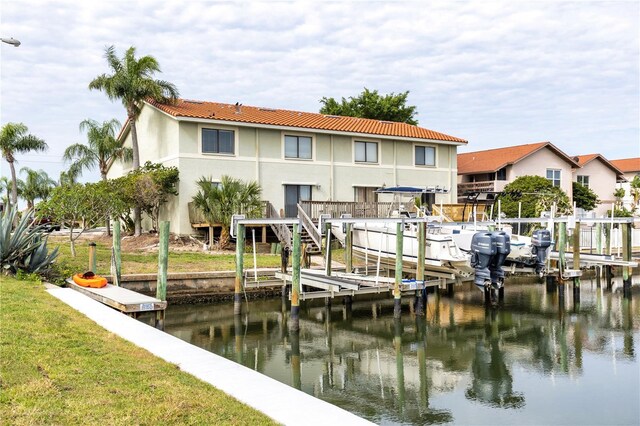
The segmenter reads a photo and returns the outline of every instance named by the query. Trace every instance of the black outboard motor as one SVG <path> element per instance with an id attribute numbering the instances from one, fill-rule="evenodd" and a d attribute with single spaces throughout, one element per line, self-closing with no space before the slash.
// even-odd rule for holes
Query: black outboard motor
<path id="1" fill-rule="evenodd" d="M 494 289 L 499 289 L 503 287 L 505 274 L 502 267 L 506 259 L 510 252 L 510 237 L 506 232 L 500 231 L 494 231 L 491 235 L 495 242 L 496 246 L 496 254 L 492 259 L 490 266 L 491 280 Z"/>
<path id="2" fill-rule="evenodd" d="M 472 255 L 471 260 L 471 264 L 475 269 L 475 275 L 474 284 L 480 288 L 483 292 L 485 290 L 485 286 L 491 282 L 491 274 L 489 267 L 496 252 L 496 243 L 490 232 L 478 232 L 473 235 L 471 243 L 471 251 Z"/>
<path id="3" fill-rule="evenodd" d="M 545 270 L 546 260 L 548 252 L 548 249 L 551 245 L 551 234 L 549 230 L 543 229 L 533 231 L 532 240 L 532 252 L 536 257 L 536 261 L 535 270 L 536 274 L 542 276 Z"/>

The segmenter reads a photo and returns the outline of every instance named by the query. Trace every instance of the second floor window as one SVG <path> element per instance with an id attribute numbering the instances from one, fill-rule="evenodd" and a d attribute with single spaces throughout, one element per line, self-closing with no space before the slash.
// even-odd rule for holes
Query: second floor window
<path id="1" fill-rule="evenodd" d="M 507 180 L 506 171 L 506 167 L 503 167 L 496 172 L 496 175 L 495 180 L 503 181 Z"/>
<path id="2" fill-rule="evenodd" d="M 202 153 L 229 154 L 234 154 L 234 131 L 230 130 L 208 129 L 202 129 Z"/>
<path id="3" fill-rule="evenodd" d="M 371 142 L 355 141 L 355 162 L 374 163 L 378 162 L 378 142 Z"/>
<path id="4" fill-rule="evenodd" d="M 577 178 L 577 182 L 588 188 L 589 188 L 589 176 L 587 175 L 578 175 Z"/>
<path id="5" fill-rule="evenodd" d="M 428 166 L 435 166 L 435 148 L 427 146 L 415 146 L 415 165 Z"/>
<path id="6" fill-rule="evenodd" d="M 547 169 L 546 172 L 546 178 L 551 181 L 552 185 L 555 187 L 560 187 L 560 182 L 561 170 L 559 169 Z"/>
<path id="7" fill-rule="evenodd" d="M 285 158 L 312 159 L 312 137 L 300 136 L 285 135 Z"/>

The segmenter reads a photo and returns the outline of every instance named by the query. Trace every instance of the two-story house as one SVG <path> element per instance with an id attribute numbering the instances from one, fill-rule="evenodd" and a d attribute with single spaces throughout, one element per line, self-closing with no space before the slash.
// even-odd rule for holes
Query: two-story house
<path id="1" fill-rule="evenodd" d="M 640 157 L 633 158 L 630 158 L 611 160 L 611 163 L 623 173 L 623 179 L 619 180 L 617 187 L 621 188 L 625 190 L 625 195 L 623 199 L 623 206 L 629 210 L 633 211 L 636 209 L 640 208 L 640 200 L 637 200 L 634 206 L 634 197 L 631 191 L 631 183 L 636 176 L 640 176 Z"/>
<path id="2" fill-rule="evenodd" d="M 594 210 L 595 217 L 605 216 L 607 212 L 615 201 L 614 192 L 618 180 L 623 179 L 623 173 L 602 155 L 598 154 L 588 154 L 574 157 L 574 160 L 582 167 L 574 169 L 574 176 L 573 180 L 589 188 L 598 196 L 600 203 Z"/>
<path id="3" fill-rule="evenodd" d="M 506 185 L 521 176 L 534 175 L 545 177 L 551 181 L 553 185 L 561 188 L 571 199 L 572 193 L 572 169 L 581 167 L 574 159 L 549 142 L 536 143 L 458 154 L 458 194 L 461 196 L 469 192 L 498 192 L 503 190 Z"/>
<path id="4" fill-rule="evenodd" d="M 187 204 L 197 192 L 196 182 L 203 177 L 216 181 L 226 174 L 246 181 L 254 180 L 262 186 L 262 198 L 290 217 L 297 215 L 296 205 L 300 200 L 337 201 L 370 201 L 376 189 L 383 186 L 407 185 L 424 187 L 437 185 L 451 190 L 442 200 L 445 204 L 456 200 L 456 164 L 457 146 L 468 143 L 463 139 L 404 123 L 276 109 L 179 99 L 175 104 L 145 103 L 136 124 L 141 164 L 147 161 L 178 167 L 180 175 L 179 195 L 168 203 L 161 213 L 163 220 L 171 220 L 171 231 L 180 234 L 192 233 Z M 114 163 L 108 172 L 109 177 L 119 177 L 130 170 L 131 164 Z M 127 122 L 118 137 L 125 146 L 131 146 L 130 126 Z"/>

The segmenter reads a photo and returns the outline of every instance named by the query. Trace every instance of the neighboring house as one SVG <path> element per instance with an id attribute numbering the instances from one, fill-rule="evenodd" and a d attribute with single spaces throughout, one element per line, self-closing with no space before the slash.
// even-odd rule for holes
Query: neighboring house
<path id="1" fill-rule="evenodd" d="M 623 199 L 623 203 L 624 207 L 630 210 L 633 210 L 640 207 L 640 203 L 637 203 L 634 207 L 634 199 L 631 190 L 630 184 L 635 176 L 640 176 L 640 156 L 635 158 L 630 158 L 614 160 L 610 162 L 616 167 L 623 172 L 624 180 L 618 181 L 618 187 L 625 189 L 625 196 Z"/>
<path id="2" fill-rule="evenodd" d="M 338 201 L 375 201 L 375 189 L 384 186 L 407 185 L 424 187 L 437 185 L 452 190 L 443 196 L 443 203 L 456 202 L 456 162 L 457 146 L 466 144 L 466 140 L 404 123 L 266 108 L 179 99 L 175 104 L 144 103 L 136 125 L 141 164 L 147 161 L 178 167 L 180 174 L 179 195 L 169 202 L 161 213 L 162 219 L 171 221 L 171 231 L 180 234 L 192 234 L 187 205 L 197 192 L 196 182 L 203 176 L 217 182 L 224 174 L 247 181 L 255 179 L 262 187 L 262 198 L 290 217 L 297 214 L 296 205 L 299 200 Z M 130 164 L 113 163 L 107 175 L 111 178 L 120 176 L 132 169 Z M 126 146 L 131 146 L 130 126 L 127 122 L 118 137 Z"/>
<path id="3" fill-rule="evenodd" d="M 574 157 L 574 160 L 582 167 L 574 169 L 574 176 L 573 180 L 589 188 L 598 196 L 600 203 L 594 210 L 595 216 L 598 217 L 606 216 L 607 210 L 611 210 L 611 205 L 615 202 L 614 193 L 617 181 L 623 179 L 623 172 L 600 154 L 589 154 Z"/>
<path id="4" fill-rule="evenodd" d="M 572 169 L 581 167 L 574 159 L 549 142 L 540 142 L 529 144 L 458 154 L 458 194 L 462 197 L 465 193 L 474 192 L 483 192 L 502 191 L 506 185 L 521 176 L 530 175 L 542 176 L 550 180 L 554 186 L 560 187 L 572 199 Z"/>

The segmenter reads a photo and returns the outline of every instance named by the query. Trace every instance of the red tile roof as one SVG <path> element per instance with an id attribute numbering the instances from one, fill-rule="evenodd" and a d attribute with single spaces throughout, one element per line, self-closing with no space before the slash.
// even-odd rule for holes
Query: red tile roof
<path id="1" fill-rule="evenodd" d="M 575 156 L 574 159 L 580 166 L 584 166 L 595 159 L 599 159 L 604 165 L 608 167 L 615 172 L 618 177 L 622 178 L 624 172 L 622 171 L 603 156 L 600 154 L 588 154 L 584 155 Z"/>
<path id="2" fill-rule="evenodd" d="M 635 158 L 630 158 L 614 160 L 609 161 L 622 172 L 627 173 L 632 172 L 636 172 L 640 171 L 640 156 Z"/>
<path id="3" fill-rule="evenodd" d="M 335 116 L 279 109 L 246 106 L 242 106 L 238 109 L 235 105 L 231 104 L 186 100 L 181 99 L 175 104 L 162 104 L 152 101 L 147 103 L 175 117 L 181 117 L 218 120 L 226 121 L 308 129 L 315 129 L 340 132 L 356 133 L 418 139 L 425 139 L 455 142 L 461 144 L 467 144 L 466 140 L 420 127 L 404 123 L 342 116 Z"/>
<path id="4" fill-rule="evenodd" d="M 458 174 L 470 174 L 491 173 L 495 172 L 508 165 L 513 164 L 546 147 L 550 149 L 574 167 L 580 167 L 574 160 L 549 142 L 535 143 L 466 153 L 462 153 L 457 155 Z"/>

